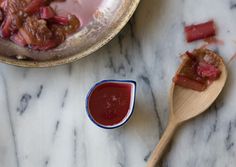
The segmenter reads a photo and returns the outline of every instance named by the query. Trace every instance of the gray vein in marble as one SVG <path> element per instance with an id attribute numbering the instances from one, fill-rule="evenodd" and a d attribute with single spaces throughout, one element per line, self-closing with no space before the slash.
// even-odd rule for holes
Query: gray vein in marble
<path id="1" fill-rule="evenodd" d="M 113 73 L 118 74 L 123 77 L 127 77 L 127 75 L 132 74 L 134 70 L 133 68 L 134 64 L 132 64 L 132 57 L 136 56 L 140 56 L 139 55 L 141 51 L 141 48 L 138 47 L 138 41 L 134 35 L 133 29 L 131 21 L 130 21 L 127 26 L 127 27 L 124 31 L 119 34 L 116 43 L 118 47 L 117 49 L 120 54 L 119 57 L 120 57 L 118 61 L 117 60 L 118 58 L 113 56 L 111 50 L 110 51 L 111 46 L 108 46 L 111 44 L 108 44 L 107 48 L 107 52 L 109 56 L 108 59 L 108 65 L 105 67 L 111 68 L 113 72 Z M 134 47 L 137 48 L 139 54 L 131 55 L 131 53 L 129 53 L 130 47 Z"/>
<path id="2" fill-rule="evenodd" d="M 57 119 L 55 126 L 52 138 L 52 141 L 55 142 L 57 133 L 59 129 L 61 124 L 59 119 L 58 121 Z M 70 90 L 66 89 L 64 92 L 61 104 L 61 106 L 62 110 L 65 106 L 68 95 L 68 91 Z"/>
<path id="3" fill-rule="evenodd" d="M 214 119 L 213 124 L 211 124 L 210 131 L 207 137 L 207 142 L 209 142 L 209 141 L 212 137 L 213 134 L 217 131 L 218 117 L 218 111 L 222 108 L 224 104 L 222 99 L 221 98 L 217 98 L 219 99 L 213 104 L 209 110 L 213 112 L 214 113 L 210 115 L 213 115 Z"/>
<path id="4" fill-rule="evenodd" d="M 234 146 L 234 142 L 232 140 L 232 122 L 230 121 L 228 125 L 227 134 L 227 136 L 225 140 L 225 146 L 227 151 L 228 151 Z"/>
<path id="5" fill-rule="evenodd" d="M 43 90 L 43 85 L 40 85 L 38 91 L 37 92 L 37 96 L 36 94 L 37 98 L 40 98 L 41 95 Z"/>
<path id="6" fill-rule="evenodd" d="M 156 117 L 158 122 L 159 133 L 159 136 L 161 136 L 163 129 L 163 128 L 159 114 L 157 108 L 156 98 L 151 85 L 149 78 L 143 75 L 139 76 L 139 78 L 149 87 L 151 94 L 153 104 L 155 115 L 156 113 Z"/>
<path id="7" fill-rule="evenodd" d="M 148 152 L 148 154 L 144 157 L 144 161 L 147 162 L 152 152 L 150 152 L 152 151 Z"/>
<path id="8" fill-rule="evenodd" d="M 125 77 L 126 75 L 125 68 L 124 64 L 120 64 L 118 68 L 117 73 L 118 73 L 122 76 Z"/>
<path id="9" fill-rule="evenodd" d="M 66 89 L 64 93 L 61 105 L 61 108 L 64 108 L 66 103 L 66 101 L 68 94 L 68 89 Z"/>
<path id="10" fill-rule="evenodd" d="M 136 15 L 135 13 L 132 19 L 131 17 L 131 19 L 128 23 L 128 24 L 130 28 L 130 36 L 133 42 L 137 45 L 138 51 L 140 54 L 141 52 L 141 47 L 142 49 L 141 45 L 140 41 L 139 41 L 137 36 L 136 35 L 134 30 L 135 24 L 135 15 Z"/>
<path id="11" fill-rule="evenodd" d="M 192 139 L 194 139 L 197 133 L 197 130 L 194 128 L 192 132 Z"/>
<path id="12" fill-rule="evenodd" d="M 107 67 L 112 69 L 115 74 L 116 70 L 117 69 L 115 69 L 112 57 L 109 57 L 108 59 L 109 61 L 109 65 L 108 63 Z"/>
<path id="13" fill-rule="evenodd" d="M 57 130 L 58 131 L 60 123 L 60 121 L 57 121 L 55 127 L 54 135 L 55 133 L 56 135 Z"/>
<path id="14" fill-rule="evenodd" d="M 118 167 L 124 167 L 123 163 L 119 162 L 118 163 Z"/>
<path id="15" fill-rule="evenodd" d="M 123 42 L 122 42 L 124 38 L 123 34 L 121 32 L 118 36 L 118 43 L 120 48 L 119 49 L 121 56 L 123 53 Z"/>
<path id="16" fill-rule="evenodd" d="M 155 53 L 156 57 L 155 55 L 155 61 L 158 62 L 163 62 L 163 57 L 158 54 L 158 51 L 155 51 Z M 159 74 L 160 81 L 161 80 L 163 80 L 165 76 L 164 73 L 163 68 L 162 68 L 158 71 L 160 71 Z"/>
<path id="17" fill-rule="evenodd" d="M 56 122 L 55 128 L 53 133 L 52 140 L 54 142 L 56 138 L 56 135 L 60 126 L 60 121 L 58 119 Z"/>
<path id="18" fill-rule="evenodd" d="M 211 138 L 214 132 L 215 134 L 217 126 L 218 118 L 218 111 L 216 105 L 215 105 L 211 108 L 214 108 L 214 118 L 215 116 L 213 124 L 211 126 L 210 131 L 207 137 L 207 141 L 208 143 Z"/>
<path id="19" fill-rule="evenodd" d="M 73 152 L 73 156 L 74 160 L 73 159 L 74 167 L 77 167 L 77 146 L 78 142 L 77 139 L 78 141 L 77 131 L 76 127 L 73 132 L 73 141 L 74 139 L 73 144 L 73 150 L 72 148 Z"/>
<path id="20" fill-rule="evenodd" d="M 23 115 L 25 111 L 26 111 L 30 101 L 32 98 L 32 96 L 30 94 L 26 93 L 22 95 L 18 106 L 17 108 L 17 112 L 21 113 L 19 114 L 22 115 Z"/>
<path id="21" fill-rule="evenodd" d="M 231 10 L 236 8 L 236 2 L 231 1 L 230 4 L 230 8 Z"/>
<path id="22" fill-rule="evenodd" d="M 8 92 L 7 82 L 3 74 L 1 73 L 0 72 L 1 78 L 2 78 L 4 87 L 6 100 L 7 109 L 6 113 L 7 111 L 10 125 L 11 132 L 13 143 L 14 151 L 16 159 L 16 167 L 20 167 L 19 155 L 18 154 L 18 149 L 16 137 L 15 131 L 13 123 L 12 116 L 10 109 L 9 93 Z"/>
<path id="23" fill-rule="evenodd" d="M 49 158 L 47 158 L 44 162 L 44 167 L 48 167 L 49 163 Z"/>
<path id="24" fill-rule="evenodd" d="M 115 67 L 112 57 L 110 57 L 108 58 L 109 64 L 106 66 L 111 69 L 112 69 L 113 72 L 117 74 L 119 74 L 124 77 L 126 76 L 125 67 L 123 63 L 119 64 L 117 68 Z"/>

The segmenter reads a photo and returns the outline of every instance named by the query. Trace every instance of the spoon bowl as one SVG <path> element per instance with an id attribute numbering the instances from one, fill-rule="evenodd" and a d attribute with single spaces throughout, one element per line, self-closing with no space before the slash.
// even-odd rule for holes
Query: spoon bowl
<path id="1" fill-rule="evenodd" d="M 157 145 L 147 163 L 147 167 L 154 167 L 158 163 L 172 138 L 176 129 L 182 124 L 188 120 L 197 116 L 205 111 L 209 108 L 219 95 L 223 88 L 226 82 L 227 76 L 227 70 L 223 60 L 221 57 L 215 54 L 216 58 L 219 60 L 219 64 L 218 68 L 219 68 L 221 72 L 221 76 L 215 81 L 209 85 L 207 89 L 201 92 L 181 87 L 173 83 L 170 90 L 169 101 L 170 101 L 169 106 L 170 110 L 169 121 L 166 129 L 160 140 L 159 144 Z M 177 73 L 184 67 L 185 61 L 183 61 L 178 70 L 177 69 Z"/>
<path id="2" fill-rule="evenodd" d="M 221 57 L 219 57 L 220 59 L 220 63 L 218 68 L 220 69 L 221 73 L 221 77 L 217 80 L 211 83 L 211 84 L 206 90 L 201 92 L 195 91 L 191 89 L 187 89 L 179 86 L 173 83 L 170 92 L 170 100 L 169 98 L 170 104 L 170 108 L 171 116 L 174 116 L 175 118 L 178 122 L 182 122 L 190 119 L 200 114 L 210 107 L 211 105 L 216 99 L 222 90 L 225 84 L 227 77 L 227 72 L 226 67 Z M 179 69 L 178 71 L 182 68 L 183 64 L 182 64 Z"/>

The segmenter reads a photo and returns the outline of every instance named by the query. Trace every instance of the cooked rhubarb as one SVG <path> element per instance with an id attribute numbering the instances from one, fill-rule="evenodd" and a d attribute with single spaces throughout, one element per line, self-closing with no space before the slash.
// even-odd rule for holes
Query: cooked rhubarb
<path id="1" fill-rule="evenodd" d="M 173 79 L 173 81 L 175 84 L 180 86 L 186 88 L 192 89 L 198 91 L 204 91 L 213 81 L 218 79 L 220 77 L 221 73 L 220 68 L 219 70 L 219 65 L 222 60 L 216 54 L 216 53 L 210 50 L 206 49 L 197 49 L 192 52 L 186 52 L 183 56 L 182 54 L 183 60 L 183 66 Z"/>
<path id="2" fill-rule="evenodd" d="M 216 35 L 216 30 L 214 21 L 210 20 L 212 21 L 210 21 L 203 23 L 195 25 L 190 25 L 185 27 L 185 33 L 187 42 L 191 42 L 197 40 L 208 38 Z"/>
<path id="3" fill-rule="evenodd" d="M 50 5 L 52 2 L 59 1 L 64 1 L 62 0 L 0 0 L 0 21 L 1 25 L 0 32 L 1 37 L 12 41 L 18 45 L 23 46 L 36 50 L 46 50 L 57 47 L 60 44 L 66 39 L 66 37 L 76 32 L 80 26 L 80 21 L 76 16 L 69 13 L 63 16 L 59 16 Z"/>

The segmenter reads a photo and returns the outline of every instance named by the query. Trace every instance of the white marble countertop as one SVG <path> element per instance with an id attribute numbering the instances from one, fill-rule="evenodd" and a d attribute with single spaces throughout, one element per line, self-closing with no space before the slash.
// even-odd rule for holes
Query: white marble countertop
<path id="1" fill-rule="evenodd" d="M 38 69 L 26 69 L 0 64 L 0 167 L 144 167 L 149 156 L 165 127 L 168 119 L 167 96 L 172 77 L 180 61 L 178 55 L 186 50 L 200 46 L 201 42 L 187 44 L 184 39 L 183 28 L 184 24 L 196 23 L 214 19 L 218 27 L 218 38 L 224 40 L 224 44 L 215 48 L 228 62 L 230 58 L 236 51 L 236 0 L 143 0 L 133 18 L 119 35 L 107 45 L 95 53 L 75 63 L 54 68 Z M 236 107 L 235 99 L 236 95 L 236 61 L 228 65 L 229 77 L 227 84 L 222 94 L 208 112 L 185 124 L 175 137 L 170 151 L 163 160 L 163 167 L 234 167 L 236 163 Z M 126 125 L 118 129 L 112 130 L 106 130 L 96 127 L 88 118 L 85 111 L 85 98 L 89 89 L 94 83 L 104 79 L 133 79 L 138 83 L 135 113 Z"/>

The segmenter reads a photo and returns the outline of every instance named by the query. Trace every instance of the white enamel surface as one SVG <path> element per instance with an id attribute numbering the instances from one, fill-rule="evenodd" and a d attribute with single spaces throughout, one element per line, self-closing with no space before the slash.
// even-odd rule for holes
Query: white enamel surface
<path id="1" fill-rule="evenodd" d="M 142 0 L 135 16 L 118 37 L 97 52 L 71 65 L 67 65 L 54 68 L 36 69 L 26 69 L 0 64 L 0 167 L 144 167 L 148 156 L 158 142 L 161 133 L 165 127 L 168 119 L 168 90 L 170 86 L 172 77 L 180 62 L 179 54 L 187 50 L 200 46 L 201 42 L 187 44 L 184 39 L 183 28 L 183 23 L 189 24 L 214 19 L 218 28 L 218 38 L 224 41 L 225 45 L 220 45 L 216 48 L 223 57 L 227 63 L 236 50 L 236 20 L 236 8 L 230 9 L 236 1 L 231 0 Z M 236 60 L 227 65 L 229 72 L 229 77 L 225 88 L 221 95 L 210 109 L 204 114 L 184 125 L 174 138 L 171 150 L 166 156 L 163 162 L 163 167 L 235 167 L 236 161 L 236 147 L 235 143 L 236 137 Z M 135 110 L 131 118 L 125 126 L 112 130 L 101 129 L 91 122 L 87 116 L 85 106 L 85 99 L 89 90 L 95 83 L 105 79 L 131 79 L 137 81 L 137 92 Z"/>

